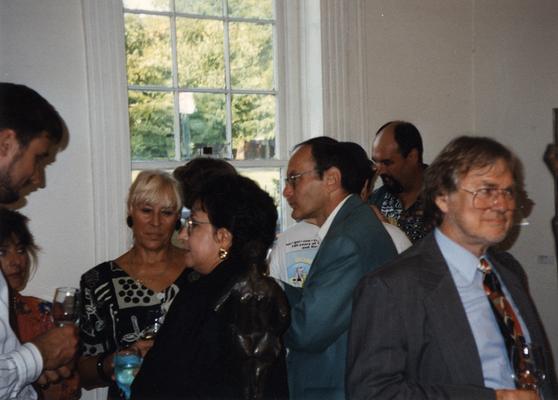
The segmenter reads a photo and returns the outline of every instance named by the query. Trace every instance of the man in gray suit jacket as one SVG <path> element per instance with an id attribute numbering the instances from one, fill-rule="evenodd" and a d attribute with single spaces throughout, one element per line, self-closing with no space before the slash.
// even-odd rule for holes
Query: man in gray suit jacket
<path id="1" fill-rule="evenodd" d="M 538 399 L 537 388 L 546 400 L 557 398 L 557 390 L 550 348 L 537 312 L 528 292 L 526 276 L 521 266 L 510 254 L 497 252 L 490 249 L 504 240 L 513 224 L 517 203 L 516 194 L 521 185 L 519 161 L 508 149 L 491 139 L 478 137 L 461 137 L 451 141 L 426 171 L 424 186 L 425 211 L 438 225 L 435 231 L 384 267 L 366 276 L 355 292 L 347 365 L 347 394 L 353 399 Z M 527 381 L 513 379 L 519 376 L 515 361 L 522 359 L 524 365 L 529 365 L 531 359 L 518 357 L 516 350 L 526 343 L 540 345 L 543 359 L 539 366 L 546 374 L 546 379 L 537 385 L 533 376 Z M 513 321 L 502 324 L 502 315 L 486 294 L 496 292 L 487 286 L 487 277 L 496 276 L 506 301 L 513 311 L 506 310 L 507 315 L 513 314 Z M 487 273 L 486 262 L 491 269 Z"/>
<path id="2" fill-rule="evenodd" d="M 291 399 L 345 399 L 344 381 L 347 339 L 351 309 L 351 300 L 354 288 L 363 275 L 396 255 L 396 250 L 389 236 L 381 223 L 370 209 L 358 196 L 367 178 L 359 166 L 368 163 L 364 150 L 359 158 L 348 143 L 339 143 L 332 138 L 318 137 L 298 145 L 289 162 L 284 195 L 291 206 L 294 220 L 313 219 L 320 228 L 321 245 L 314 259 L 303 287 L 297 288 L 287 285 L 285 289 L 291 306 L 291 325 L 284 339 L 289 350 L 287 364 Z"/>

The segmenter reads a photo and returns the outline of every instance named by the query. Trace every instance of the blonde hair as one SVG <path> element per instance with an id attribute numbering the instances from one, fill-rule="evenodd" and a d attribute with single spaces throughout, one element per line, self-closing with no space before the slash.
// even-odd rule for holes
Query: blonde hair
<path id="1" fill-rule="evenodd" d="M 181 190 L 179 184 L 169 173 L 159 170 L 144 170 L 136 177 L 129 190 L 127 204 L 128 213 L 130 215 L 135 205 L 145 202 L 156 204 L 162 204 L 166 207 L 172 207 L 177 214 L 182 208 Z"/>

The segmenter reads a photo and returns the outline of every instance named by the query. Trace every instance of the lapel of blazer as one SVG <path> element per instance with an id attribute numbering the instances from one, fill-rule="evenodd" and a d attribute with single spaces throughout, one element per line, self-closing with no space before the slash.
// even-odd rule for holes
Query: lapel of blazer
<path id="1" fill-rule="evenodd" d="M 429 293 L 425 295 L 424 303 L 428 317 L 433 329 L 433 334 L 439 344 L 439 348 L 453 381 L 484 386 L 484 380 L 481 363 L 474 338 L 463 306 L 458 292 L 448 267 L 432 233 L 417 244 L 417 251 L 423 255 L 423 265 L 421 266 L 424 270 L 421 282 Z"/>
<path id="2" fill-rule="evenodd" d="M 528 329 L 532 342 L 541 344 L 544 341 L 543 334 L 540 329 L 540 325 L 535 311 L 526 288 L 524 287 L 520 277 L 517 273 L 513 271 L 509 264 L 511 262 L 517 262 L 511 258 L 506 260 L 507 256 L 501 254 L 497 254 L 490 252 L 490 259 L 510 294 L 514 303 L 519 311 L 520 315 Z"/>
<path id="3" fill-rule="evenodd" d="M 323 250 L 328 244 L 328 239 L 331 235 L 337 228 L 338 224 L 345 219 L 350 212 L 358 206 L 362 202 L 355 195 L 351 195 L 351 196 L 340 209 L 332 222 L 328 231 L 326 235 L 322 241 L 312 263 L 305 284 L 309 281 L 319 268 L 321 261 Z"/>
<path id="4" fill-rule="evenodd" d="M 529 332 L 531 342 L 541 346 L 545 362 L 545 370 L 547 377 L 543 383 L 542 390 L 545 399 L 553 399 L 558 398 L 558 390 L 552 357 L 552 352 L 542 323 L 532 300 L 525 281 L 523 282 L 519 271 L 520 265 L 512 256 L 506 253 L 498 253 L 490 252 L 490 259 L 511 296 Z M 514 271 L 514 265 L 518 272 Z"/>

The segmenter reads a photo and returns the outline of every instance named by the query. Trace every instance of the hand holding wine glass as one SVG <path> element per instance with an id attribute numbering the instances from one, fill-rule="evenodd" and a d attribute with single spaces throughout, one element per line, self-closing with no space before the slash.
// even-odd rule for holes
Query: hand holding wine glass
<path id="1" fill-rule="evenodd" d="M 544 360 L 541 347 L 532 343 L 529 344 L 523 343 L 517 345 L 512 348 L 512 356 L 515 382 L 518 389 L 531 390 L 538 393 L 546 376 L 544 369 Z"/>
<path id="2" fill-rule="evenodd" d="M 149 310 L 147 313 L 147 319 L 150 323 L 146 327 L 141 333 L 141 339 L 146 340 L 154 340 L 156 336 L 162 325 L 164 319 L 164 315 L 161 315 L 161 310 Z"/>
<path id="3" fill-rule="evenodd" d="M 53 320 L 56 326 L 62 327 L 68 324 L 73 324 L 77 322 L 79 310 L 79 289 L 71 287 L 60 287 L 56 289 L 52 309 Z"/>
<path id="4" fill-rule="evenodd" d="M 142 363 L 142 358 L 138 349 L 134 347 L 126 347 L 128 348 L 123 348 L 117 351 L 114 356 L 114 371 L 115 379 L 119 388 L 121 389 L 126 399 L 130 399 L 131 393 L 131 386 L 136 375 Z"/>

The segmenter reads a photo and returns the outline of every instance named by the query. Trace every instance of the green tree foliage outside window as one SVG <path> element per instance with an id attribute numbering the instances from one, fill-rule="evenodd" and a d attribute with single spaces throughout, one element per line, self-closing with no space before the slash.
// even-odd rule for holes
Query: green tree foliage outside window
<path id="1" fill-rule="evenodd" d="M 200 147 L 211 146 L 216 154 L 241 159 L 267 159 L 275 157 L 276 101 L 273 63 L 274 43 L 273 0 L 125 0 L 125 26 L 132 160 L 146 160 L 185 159 L 197 154 Z"/>

